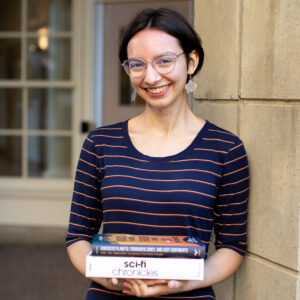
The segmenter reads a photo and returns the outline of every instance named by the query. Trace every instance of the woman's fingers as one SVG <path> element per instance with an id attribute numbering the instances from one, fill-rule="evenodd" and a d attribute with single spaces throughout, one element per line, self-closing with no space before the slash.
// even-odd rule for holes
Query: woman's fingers
<path id="1" fill-rule="evenodd" d="M 129 280 L 125 280 L 123 284 L 125 288 L 122 292 L 129 295 L 134 295 L 138 297 L 150 297 L 163 295 L 176 292 L 180 292 L 182 287 L 186 285 L 187 281 L 179 280 L 148 280 L 134 279 Z"/>
<path id="2" fill-rule="evenodd" d="M 130 280 L 131 281 L 124 281 L 123 283 L 124 289 L 121 291 L 125 294 L 138 296 L 137 295 L 136 286 L 134 282 Z"/>
<path id="3" fill-rule="evenodd" d="M 118 279 L 116 278 L 109 278 L 110 283 L 113 285 L 118 285 Z"/>
<path id="4" fill-rule="evenodd" d="M 148 286 L 146 282 L 142 280 L 137 280 L 137 286 L 140 294 L 140 298 L 142 296 L 147 296 L 148 294 L 148 290 L 152 287 L 149 287 Z"/>
<path id="5" fill-rule="evenodd" d="M 171 289 L 176 289 L 182 287 L 186 284 L 186 281 L 180 280 L 170 280 L 168 283 L 168 287 Z"/>
<path id="6" fill-rule="evenodd" d="M 161 284 L 165 284 L 169 281 L 165 279 L 147 279 L 145 280 L 144 280 L 148 286 L 152 286 Z"/>
<path id="7" fill-rule="evenodd" d="M 127 288 L 123 290 L 123 293 L 130 295 L 134 295 L 137 297 L 144 297 L 148 295 L 149 293 L 148 288 L 149 290 L 147 283 L 143 280 L 137 279 L 132 280 L 124 281 L 124 283 L 123 285 Z"/>
<path id="8" fill-rule="evenodd" d="M 147 286 L 142 280 L 133 280 L 129 282 L 129 287 L 132 294 L 138 297 L 142 297 L 146 292 L 145 293 L 145 289 L 144 285 Z"/>

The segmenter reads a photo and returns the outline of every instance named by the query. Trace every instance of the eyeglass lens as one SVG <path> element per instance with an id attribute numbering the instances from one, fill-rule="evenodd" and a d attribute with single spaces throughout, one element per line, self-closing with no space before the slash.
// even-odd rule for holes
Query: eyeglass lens
<path id="1" fill-rule="evenodd" d="M 179 55 L 166 54 L 156 57 L 151 63 L 152 65 L 155 70 L 160 73 L 167 73 L 172 71 L 175 65 L 175 61 L 176 59 Z M 144 75 L 147 66 L 146 62 L 140 59 L 128 59 L 123 64 L 126 71 L 130 76 L 134 77 L 138 77 Z"/>

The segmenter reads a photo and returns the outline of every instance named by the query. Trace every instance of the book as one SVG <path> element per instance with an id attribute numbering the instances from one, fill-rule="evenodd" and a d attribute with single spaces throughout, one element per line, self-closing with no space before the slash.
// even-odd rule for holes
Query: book
<path id="1" fill-rule="evenodd" d="M 95 256 L 90 253 L 86 258 L 86 277 L 124 278 L 156 279 L 166 279 L 189 280 L 203 280 L 204 268 L 204 259 L 198 258 L 172 258 L 150 257 L 99 256 Z"/>
<path id="2" fill-rule="evenodd" d="M 120 256 L 165 257 L 181 257 L 200 258 L 204 258 L 206 249 L 205 245 L 202 241 L 195 237 L 185 236 L 170 236 L 148 235 L 113 234 L 94 234 L 92 242 L 92 255 L 105 256 Z"/>

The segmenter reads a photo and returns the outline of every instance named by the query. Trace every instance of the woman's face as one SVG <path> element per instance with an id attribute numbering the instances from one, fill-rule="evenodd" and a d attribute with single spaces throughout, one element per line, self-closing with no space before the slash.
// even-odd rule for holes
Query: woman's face
<path id="1" fill-rule="evenodd" d="M 186 101 L 185 85 L 188 72 L 193 74 L 194 68 L 192 65 L 188 70 L 185 54 L 180 55 L 176 60 L 174 69 L 168 73 L 162 74 L 155 70 L 150 62 L 155 58 L 165 53 L 172 53 L 176 55 L 181 54 L 183 50 L 180 45 L 178 40 L 172 36 L 162 31 L 154 29 L 147 29 L 139 32 L 131 38 L 128 44 L 127 49 L 128 58 L 138 58 L 148 62 L 144 75 L 137 77 L 130 77 L 132 84 L 138 94 L 145 100 L 148 105 L 159 108 L 167 107 L 168 106 L 179 101 Z"/>

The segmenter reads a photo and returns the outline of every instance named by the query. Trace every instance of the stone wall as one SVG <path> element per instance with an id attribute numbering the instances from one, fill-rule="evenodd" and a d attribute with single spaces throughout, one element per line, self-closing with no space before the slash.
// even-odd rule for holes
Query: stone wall
<path id="1" fill-rule="evenodd" d="M 299 239 L 300 160 L 300 0 L 195 0 L 194 25 L 202 39 L 206 56 L 203 69 L 196 79 L 198 86 L 195 96 L 194 111 L 200 116 L 220 126 L 237 134 L 244 141 L 249 158 L 251 179 L 251 189 L 249 203 L 249 250 L 241 267 L 236 275 L 215 287 L 218 300 L 289 300 L 300 299 L 300 285 L 299 260 L 300 256 Z"/>

